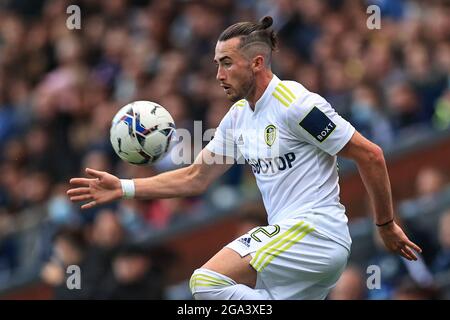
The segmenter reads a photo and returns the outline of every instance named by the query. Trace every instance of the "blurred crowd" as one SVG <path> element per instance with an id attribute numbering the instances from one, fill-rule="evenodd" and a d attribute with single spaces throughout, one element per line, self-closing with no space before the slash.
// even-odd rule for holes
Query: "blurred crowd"
<path id="1" fill-rule="evenodd" d="M 245 0 L 163 1 L 141 0 L 77 0 L 81 10 L 81 30 L 67 28 L 67 7 L 73 3 L 67 0 L 6 1 L 0 2 L 0 184 L 0 283 L 6 283 L 23 263 L 32 259 L 48 262 L 40 272 L 43 279 L 56 287 L 62 283 L 61 265 L 72 259 L 92 266 L 92 279 L 98 271 L 114 280 L 101 292 L 90 291 L 91 297 L 119 297 L 133 291 L 131 283 L 159 283 L 140 279 L 163 279 L 160 265 L 154 263 L 154 253 L 131 244 L 145 238 L 149 231 L 164 230 L 175 224 L 196 218 L 205 204 L 205 197 L 148 201 L 129 200 L 81 213 L 78 208 L 70 203 L 65 195 L 70 177 L 84 175 L 84 167 L 108 171 L 123 178 L 150 176 L 176 167 L 166 159 L 151 167 L 130 166 L 117 158 L 109 143 L 109 130 L 112 117 L 120 107 L 134 100 L 150 100 L 160 103 L 171 113 L 178 128 L 193 130 L 193 120 L 202 121 L 203 129 L 215 128 L 230 106 L 215 79 L 216 70 L 212 59 L 217 38 L 224 28 L 237 21 L 254 21 L 265 15 L 272 15 L 281 45 L 273 60 L 273 70 L 281 78 L 299 81 L 307 88 L 322 95 L 363 134 L 388 151 L 393 149 L 401 140 L 426 130 L 444 130 L 450 127 L 450 7 L 447 1 L 387 1 Z M 38 256 L 22 253 L 23 244 L 14 237 L 16 233 L 44 222 L 51 226 L 37 239 L 50 248 Z M 234 167 L 217 185 L 227 185 L 248 194 L 256 192 L 250 171 L 241 167 Z M 381 30 L 368 30 L 366 7 L 376 3 L 381 9 Z M 442 220 L 447 227 L 441 245 L 442 254 L 435 257 L 449 269 L 448 218 Z M 109 224 L 114 250 L 99 249 L 103 240 L 96 239 Z M 150 288 L 148 297 L 161 297 L 161 290 Z M 447 176 L 438 173 L 442 180 L 439 192 L 448 183 Z M 61 258 L 68 250 L 73 256 Z M 96 270 L 101 263 L 105 272 Z M 350 268 L 349 277 L 357 272 Z M 428 183 L 418 181 L 420 188 Z"/>
<path id="2" fill-rule="evenodd" d="M 114 211 L 105 209 L 99 212 L 95 221 L 90 228 L 80 229 L 65 227 L 61 228 L 55 232 L 52 238 L 53 247 L 49 260 L 42 268 L 40 275 L 43 281 L 54 288 L 55 299 L 162 299 L 166 297 L 164 292 L 165 280 L 164 270 L 170 262 L 170 256 L 167 251 L 152 249 L 142 245 L 124 242 L 125 233 Z M 80 290 L 70 290 L 67 285 L 69 276 L 66 271 L 72 264 L 80 267 Z"/>
<path id="3" fill-rule="evenodd" d="M 371 238 L 364 240 L 370 243 L 368 252 L 359 260 L 351 259 L 341 278 L 329 296 L 330 299 L 404 299 L 408 300 L 421 299 L 450 299 L 450 178 L 447 173 L 433 167 L 423 167 L 415 176 L 414 192 L 412 198 L 398 201 L 396 222 L 404 229 L 412 241 L 419 244 L 423 251 L 418 257 L 418 261 L 410 261 L 387 251 L 378 233 L 373 226 L 372 218 L 373 212 L 368 207 L 367 214 L 368 223 L 372 226 Z M 373 266 L 379 267 L 378 282 L 375 282 L 373 275 Z M 353 250 L 361 239 L 354 236 Z M 350 225 L 352 231 L 357 223 L 353 221 Z M 370 286 L 377 283 L 377 287 Z"/>

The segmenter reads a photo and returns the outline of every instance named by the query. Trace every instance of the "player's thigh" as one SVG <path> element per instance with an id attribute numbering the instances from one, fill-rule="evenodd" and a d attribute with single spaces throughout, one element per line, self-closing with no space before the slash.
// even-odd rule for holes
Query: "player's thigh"
<path id="1" fill-rule="evenodd" d="M 246 285 L 254 289 L 256 282 L 257 274 L 254 268 L 250 265 L 250 261 L 252 257 L 249 255 L 242 257 L 236 252 L 230 248 L 224 247 L 206 263 L 202 267 L 222 274 L 229 277 L 238 283 Z"/>

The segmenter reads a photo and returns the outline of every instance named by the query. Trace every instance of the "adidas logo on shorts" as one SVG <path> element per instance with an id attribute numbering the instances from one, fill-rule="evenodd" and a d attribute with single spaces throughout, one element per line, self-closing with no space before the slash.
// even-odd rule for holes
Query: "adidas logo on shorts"
<path id="1" fill-rule="evenodd" d="M 240 238 L 238 241 L 242 243 L 247 247 L 251 246 L 250 245 L 251 238 L 247 237 L 249 238 Z"/>

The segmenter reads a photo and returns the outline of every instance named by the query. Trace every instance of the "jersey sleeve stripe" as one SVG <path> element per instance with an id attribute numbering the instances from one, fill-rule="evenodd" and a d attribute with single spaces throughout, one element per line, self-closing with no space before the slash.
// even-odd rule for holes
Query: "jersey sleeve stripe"
<path id="1" fill-rule="evenodd" d="M 282 88 L 290 95 L 293 100 L 297 99 L 296 98 L 296 97 L 290 89 L 285 85 L 281 82 L 280 81 L 279 86 Z"/>
<path id="2" fill-rule="evenodd" d="M 294 100 L 290 97 L 288 95 L 284 90 L 282 90 L 280 86 L 278 86 L 274 89 L 283 96 L 288 103 L 289 101 L 289 104 L 293 102 Z"/>
<path id="3" fill-rule="evenodd" d="M 276 99 L 286 107 L 289 107 L 290 104 L 285 101 L 274 91 L 272 94 Z"/>

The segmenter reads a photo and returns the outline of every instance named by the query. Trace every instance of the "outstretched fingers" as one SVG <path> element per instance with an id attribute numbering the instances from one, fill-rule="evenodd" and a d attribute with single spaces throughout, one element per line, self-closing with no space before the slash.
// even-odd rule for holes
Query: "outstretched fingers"
<path id="1" fill-rule="evenodd" d="M 89 209 L 94 207 L 98 204 L 97 203 L 96 201 L 92 201 L 88 203 L 81 206 L 81 209 Z"/>
<path id="2" fill-rule="evenodd" d="M 95 178 L 101 178 L 103 176 L 104 172 L 96 170 L 90 168 L 86 168 L 85 170 L 88 175 Z"/>
<path id="3" fill-rule="evenodd" d="M 87 187 L 89 186 L 91 182 L 95 181 L 97 179 L 80 178 L 74 178 L 70 179 L 70 185 L 83 186 Z"/>
<path id="4" fill-rule="evenodd" d="M 406 245 L 415 250 L 416 252 L 421 253 L 422 253 L 422 249 L 417 245 L 411 241 L 409 240 L 407 240 L 406 243 Z"/>
<path id="5" fill-rule="evenodd" d="M 91 200 L 93 199 L 93 196 L 90 194 L 82 194 L 84 195 L 72 196 L 71 195 L 70 200 L 75 202 Z"/>
<path id="6" fill-rule="evenodd" d="M 416 261 L 417 259 L 416 255 L 413 252 L 409 247 L 405 246 L 399 250 L 402 252 L 400 252 L 402 256 L 411 261 Z"/>
<path id="7" fill-rule="evenodd" d="M 98 199 L 94 201 L 95 197 L 91 193 L 95 191 L 95 185 L 97 185 L 101 179 L 105 174 L 105 172 L 94 170 L 95 169 L 86 168 L 86 173 L 93 178 L 74 178 L 70 179 L 70 184 L 75 187 L 68 190 L 67 193 L 71 201 L 76 202 L 91 201 L 86 203 L 81 206 L 81 209 L 88 209 L 93 207 L 99 204 Z"/>
<path id="8" fill-rule="evenodd" d="M 75 196 L 79 195 L 88 194 L 90 193 L 90 188 L 88 187 L 80 187 L 78 188 L 73 188 L 68 190 L 67 193 L 68 196 Z"/>

